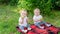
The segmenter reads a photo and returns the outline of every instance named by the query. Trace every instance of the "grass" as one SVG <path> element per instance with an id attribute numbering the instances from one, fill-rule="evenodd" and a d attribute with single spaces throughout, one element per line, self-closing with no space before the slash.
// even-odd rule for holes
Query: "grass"
<path id="1" fill-rule="evenodd" d="M 19 17 L 18 9 L 16 10 L 17 7 L 10 6 L 0 5 L 0 34 L 20 34 L 16 29 L 16 25 L 18 25 L 18 21 Z M 53 10 L 53 11 L 55 15 L 55 17 L 52 16 L 48 17 L 45 16 L 44 19 L 46 22 L 50 22 L 52 24 L 57 27 L 60 27 L 60 11 L 57 11 Z M 30 14 L 29 17 L 32 18 L 31 15 L 33 14 Z M 31 18 L 30 20 L 32 21 Z M 31 23 L 31 22 L 30 21 L 30 23 Z"/>
<path id="2" fill-rule="evenodd" d="M 43 17 L 45 18 L 43 19 L 47 22 L 51 22 L 50 23 L 57 27 L 60 27 L 59 23 L 60 25 L 60 11 L 56 10 L 53 10 L 53 12 L 54 16 Z"/>
<path id="3" fill-rule="evenodd" d="M 19 14 L 16 12 L 15 12 L 11 10 L 13 9 L 8 6 L 0 6 L 0 34 L 19 34 L 16 29 L 16 26 L 18 23 Z"/>

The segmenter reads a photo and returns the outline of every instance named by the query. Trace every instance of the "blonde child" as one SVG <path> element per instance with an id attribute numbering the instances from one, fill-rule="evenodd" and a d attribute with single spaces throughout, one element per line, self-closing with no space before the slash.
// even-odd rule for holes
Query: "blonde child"
<path id="1" fill-rule="evenodd" d="M 44 24 L 47 26 L 50 26 L 50 24 L 48 24 L 45 22 L 43 22 L 43 18 L 41 14 L 40 16 L 40 11 L 37 7 L 34 11 L 34 13 L 33 20 L 35 25 L 42 29 L 44 29 L 44 27 L 39 25 Z"/>
<path id="2" fill-rule="evenodd" d="M 28 10 L 24 10 L 24 9 L 20 11 L 19 23 L 19 27 L 22 31 L 26 33 L 28 31 L 23 29 L 25 28 L 23 27 L 27 27 L 28 30 L 31 30 L 30 25 L 28 23 L 27 11 Z"/>

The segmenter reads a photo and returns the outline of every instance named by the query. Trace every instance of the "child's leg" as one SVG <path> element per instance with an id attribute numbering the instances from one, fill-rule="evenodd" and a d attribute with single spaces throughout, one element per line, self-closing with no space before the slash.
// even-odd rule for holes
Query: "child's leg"
<path id="1" fill-rule="evenodd" d="M 46 24 L 44 25 L 48 24 L 44 21 L 42 21 L 41 24 Z"/>
<path id="2" fill-rule="evenodd" d="M 46 22 L 42 21 L 42 24 L 45 24 L 47 26 L 51 26 L 51 24 L 47 24 Z"/>
<path id="3" fill-rule="evenodd" d="M 24 30 L 24 26 L 20 26 L 18 27 L 22 30 Z"/>
<path id="4" fill-rule="evenodd" d="M 28 30 L 31 30 L 30 25 L 28 23 L 27 26 Z"/>
<path id="5" fill-rule="evenodd" d="M 34 24 L 40 28 L 40 22 L 38 22 L 36 23 Z"/>
<path id="6" fill-rule="evenodd" d="M 30 26 L 31 25 L 27 24 L 27 27 L 30 28 Z"/>
<path id="7" fill-rule="evenodd" d="M 26 33 L 27 31 L 28 30 L 24 30 L 24 27 L 26 26 L 19 26 L 19 28 L 20 28 L 22 32 Z"/>
<path id="8" fill-rule="evenodd" d="M 35 25 L 42 29 L 44 29 L 44 26 L 40 26 L 41 24 L 42 23 L 38 22 L 36 23 L 35 24 Z"/>

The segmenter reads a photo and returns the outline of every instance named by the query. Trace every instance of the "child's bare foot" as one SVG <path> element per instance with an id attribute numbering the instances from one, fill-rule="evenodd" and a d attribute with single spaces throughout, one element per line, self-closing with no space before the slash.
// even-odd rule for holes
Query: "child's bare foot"
<path id="1" fill-rule="evenodd" d="M 28 31 L 26 30 L 21 30 L 25 33 Z"/>
<path id="2" fill-rule="evenodd" d="M 52 25 L 50 24 L 46 24 L 47 27 L 48 25 L 48 27 Z"/>
<path id="3" fill-rule="evenodd" d="M 40 26 L 41 29 L 44 29 L 44 26 Z"/>
<path id="4" fill-rule="evenodd" d="M 31 30 L 31 28 L 28 28 L 28 30 Z"/>

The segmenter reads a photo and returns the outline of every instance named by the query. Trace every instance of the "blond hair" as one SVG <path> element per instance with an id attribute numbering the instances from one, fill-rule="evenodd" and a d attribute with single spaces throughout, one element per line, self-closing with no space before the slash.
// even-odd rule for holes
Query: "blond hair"
<path id="1" fill-rule="evenodd" d="M 40 13 L 40 9 L 39 8 L 35 8 L 34 11 L 38 10 Z"/>
<path id="2" fill-rule="evenodd" d="M 26 12 L 27 14 L 27 10 L 25 9 L 23 9 L 19 11 L 19 13 Z"/>
<path id="3" fill-rule="evenodd" d="M 27 10 L 23 9 L 19 11 L 21 17 L 22 15 L 23 12 L 26 13 L 27 16 Z"/>

